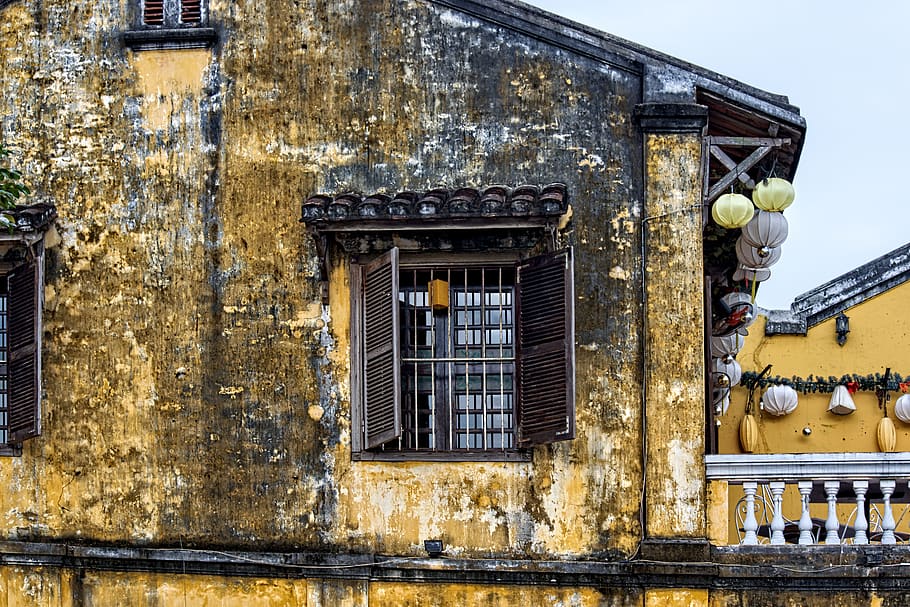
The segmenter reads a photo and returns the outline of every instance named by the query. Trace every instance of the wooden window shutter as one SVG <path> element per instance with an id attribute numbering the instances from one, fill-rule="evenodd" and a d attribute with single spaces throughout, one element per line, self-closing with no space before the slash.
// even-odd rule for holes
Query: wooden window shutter
<path id="1" fill-rule="evenodd" d="M 518 328 L 518 380 L 517 391 L 518 441 L 520 446 L 529 446 L 574 438 L 575 429 L 574 414 L 574 293 L 572 248 L 533 258 L 520 263 L 517 268 L 516 293 Z"/>
<path id="2" fill-rule="evenodd" d="M 399 275 L 398 248 L 393 249 L 365 266 L 363 284 L 363 311 L 364 377 L 363 398 L 364 440 L 366 448 L 374 448 L 401 436 L 400 360 L 398 279 Z"/>
<path id="3" fill-rule="evenodd" d="M 202 8 L 201 4 L 202 0 L 182 0 L 181 7 L 181 23 L 200 23 L 202 19 Z"/>
<path id="4" fill-rule="evenodd" d="M 164 25 L 164 6 L 165 0 L 144 0 L 143 7 L 143 23 L 146 25 Z"/>
<path id="5" fill-rule="evenodd" d="M 9 353 L 8 374 L 9 405 L 8 426 L 8 439 L 10 443 L 17 443 L 40 434 L 39 386 L 39 358 L 36 320 L 38 316 L 38 263 L 34 259 L 14 269 L 8 276 Z"/>

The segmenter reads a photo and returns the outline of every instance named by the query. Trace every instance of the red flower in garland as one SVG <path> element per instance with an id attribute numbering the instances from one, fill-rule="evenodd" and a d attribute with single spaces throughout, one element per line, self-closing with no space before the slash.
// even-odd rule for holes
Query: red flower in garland
<path id="1" fill-rule="evenodd" d="M 852 381 L 845 384 L 848 391 L 851 395 L 855 394 L 859 389 L 860 387 L 859 383 L 855 381 Z"/>
<path id="2" fill-rule="evenodd" d="M 899 383 L 899 388 L 901 392 L 905 394 L 910 393 L 910 381 L 906 382 L 903 382 Z"/>

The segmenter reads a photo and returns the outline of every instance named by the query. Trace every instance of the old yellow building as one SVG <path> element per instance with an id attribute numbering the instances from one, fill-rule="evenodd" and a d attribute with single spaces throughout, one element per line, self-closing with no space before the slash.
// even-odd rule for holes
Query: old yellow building
<path id="1" fill-rule="evenodd" d="M 784 515 L 795 521 L 800 515 L 798 483 L 812 484 L 810 514 L 815 518 L 817 541 L 826 540 L 827 530 L 821 531 L 821 521 L 829 516 L 825 481 L 834 493 L 839 534 L 853 535 L 858 506 L 852 482 L 872 483 L 865 496 L 868 533 L 874 538 L 887 526 L 880 482 L 894 481 L 890 502 L 899 540 L 904 539 L 909 525 L 906 510 L 907 451 L 910 447 L 910 425 L 900 418 L 910 419 L 904 411 L 910 397 L 899 400 L 910 388 L 905 378 L 909 364 L 905 345 L 910 329 L 902 308 L 908 293 L 908 246 L 904 246 L 797 297 L 790 310 L 768 311 L 750 328 L 737 357 L 744 371 L 742 384 L 733 389 L 729 409 L 717 417 L 717 463 L 721 469 L 730 461 L 752 470 L 739 472 L 759 482 L 759 519 L 769 518 L 767 482 L 786 481 Z M 781 414 L 768 410 L 761 393 L 774 385 L 792 385 L 795 409 Z M 751 449 L 740 437 L 751 389 L 756 434 Z M 737 520 L 735 510 L 726 530 L 720 525 L 717 532 L 735 543 L 742 537 L 742 509 Z M 735 485 L 729 492 L 730 499 L 741 503 L 742 493 Z M 723 471 L 713 494 L 725 496 Z M 729 458 L 748 450 L 753 456 Z M 757 376 L 771 364 L 764 377 Z M 716 508 L 724 509 L 722 498 Z"/>
<path id="2" fill-rule="evenodd" d="M 0 475 L 0 605 L 636 605 L 901 604 L 903 558 L 886 546 L 842 546 L 732 547 L 712 543 L 717 515 L 725 519 L 704 456 L 714 449 L 708 344 L 724 288 L 742 293 L 733 246 L 737 232 L 712 225 L 707 207 L 732 185 L 746 194 L 767 175 L 793 179 L 806 124 L 790 101 L 648 49 L 508 0 L 277 0 L 257 3 L 216 0 L 0 0 L 1 138 L 33 193 L 0 246 L 10 336 L 7 402 Z"/>

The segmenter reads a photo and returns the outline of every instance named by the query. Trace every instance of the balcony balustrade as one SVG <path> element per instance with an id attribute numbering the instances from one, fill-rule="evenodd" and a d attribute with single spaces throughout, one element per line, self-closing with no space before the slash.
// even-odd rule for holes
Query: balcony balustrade
<path id="1" fill-rule="evenodd" d="M 727 525 L 734 530 L 741 545 L 824 544 L 851 544 L 858 545 L 907 543 L 910 538 L 910 515 L 904 516 L 910 508 L 910 453 L 815 453 L 811 454 L 715 455 L 705 456 L 708 482 L 732 485 L 729 491 L 712 491 L 728 496 L 729 501 L 736 500 L 732 509 L 726 508 L 734 523 Z M 741 497 L 735 486 L 741 486 Z"/>

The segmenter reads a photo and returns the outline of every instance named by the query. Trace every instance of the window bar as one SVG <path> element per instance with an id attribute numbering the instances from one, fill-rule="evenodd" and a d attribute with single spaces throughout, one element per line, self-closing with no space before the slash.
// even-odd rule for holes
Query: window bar
<path id="1" fill-rule="evenodd" d="M 438 418 L 436 409 L 438 400 L 436 390 L 436 363 L 434 362 L 430 366 L 431 395 L 428 446 L 434 450 L 438 448 L 438 443 L 436 433 Z M 427 291 L 425 304 L 428 309 L 424 314 L 428 321 L 429 326 L 430 348 L 430 359 L 434 361 L 437 356 L 436 347 L 436 330 L 435 313 L 429 301 L 429 292 Z M 435 279 L 435 270 L 431 270 L 430 280 Z"/>
<path id="2" fill-rule="evenodd" d="M 457 396 L 455 393 L 455 374 L 457 354 L 455 311 L 456 300 L 451 302 L 446 314 L 446 335 L 451 337 L 446 340 L 450 344 L 451 352 L 446 352 L 453 355 L 454 359 L 446 364 L 447 371 L 446 375 L 446 379 L 448 386 L 446 401 L 450 414 L 457 413 L 456 406 Z M 448 449 L 456 448 L 455 436 L 456 436 L 455 430 L 457 417 L 451 417 L 447 426 L 446 431 L 448 434 Z M 454 286 L 452 282 L 452 270 L 448 269 L 446 272 L 448 283 L 454 294 Z"/>
<path id="3" fill-rule="evenodd" d="M 504 364 L 500 362 L 499 365 L 499 419 L 500 449 L 506 449 L 505 423 L 506 417 L 505 418 L 504 369 Z M 503 321 L 503 311 L 505 295 L 505 291 L 503 287 L 502 268 L 500 267 L 498 271 L 499 275 L 498 319 L 498 328 L 499 332 L 498 345 L 499 356 L 501 359 L 503 355 L 504 343 L 503 345 L 505 335 Z"/>
<path id="4" fill-rule="evenodd" d="M 481 445 L 483 449 L 489 448 L 487 434 L 488 430 L 487 381 L 486 365 L 487 353 L 487 343 L 486 302 L 487 289 L 486 284 L 486 279 L 487 273 L 486 268 L 481 268 L 480 314 L 481 356 L 483 361 L 482 366 L 483 370 L 481 391 L 482 415 L 482 435 Z"/>
<path id="5" fill-rule="evenodd" d="M 473 340 L 473 335 L 471 331 L 470 319 L 471 305 L 472 302 L 468 285 L 469 278 L 468 273 L 468 269 L 464 268 L 463 273 L 464 295 L 464 309 L 465 345 L 464 352 L 466 360 L 464 365 L 465 369 L 465 426 L 464 430 L 465 438 L 465 446 L 469 451 L 471 448 L 471 413 L 473 406 L 470 382 L 471 377 L 470 350 L 470 344 Z"/>
<path id="6" fill-rule="evenodd" d="M 413 368 L 413 380 L 412 399 L 410 427 L 409 433 L 411 434 L 410 447 L 414 449 L 419 448 L 420 442 L 419 430 L 420 386 L 420 364 L 418 360 L 415 360 Z M 418 350 L 419 342 L 419 293 L 417 289 L 417 271 L 411 272 L 412 280 L 412 286 L 410 295 L 412 315 L 411 330 L 413 334 L 413 340 L 412 351 L 416 359 L 419 358 Z"/>

